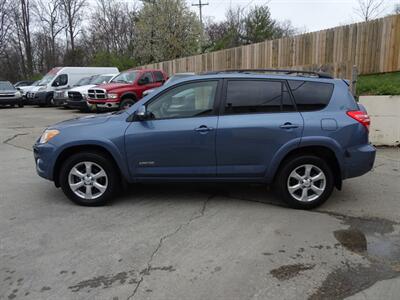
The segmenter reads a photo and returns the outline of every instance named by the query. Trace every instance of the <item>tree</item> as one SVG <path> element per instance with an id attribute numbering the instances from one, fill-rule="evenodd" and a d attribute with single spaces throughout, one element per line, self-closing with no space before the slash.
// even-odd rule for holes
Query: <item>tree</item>
<path id="1" fill-rule="evenodd" d="M 11 29 L 12 24 L 11 23 L 10 9 L 9 4 L 7 0 L 0 0 L 0 57 L 4 56 L 5 54 L 6 49 Z"/>
<path id="2" fill-rule="evenodd" d="M 355 10 L 356 14 L 357 14 L 366 22 L 367 22 L 372 19 L 377 17 L 382 13 L 383 9 L 384 0 L 358 0 L 358 6 Z"/>
<path id="3" fill-rule="evenodd" d="M 396 14 L 400 14 L 400 4 L 396 4 L 394 9 L 394 13 Z"/>
<path id="4" fill-rule="evenodd" d="M 136 54 L 140 63 L 148 63 L 158 61 L 173 59 L 194 54 L 199 48 L 200 26 L 197 16 L 189 9 L 184 0 L 160 0 L 156 1 L 145 1 L 142 8 L 139 13 L 136 28 L 137 43 L 136 44 Z"/>
<path id="5" fill-rule="evenodd" d="M 245 32 L 245 37 L 246 43 L 255 43 L 274 38 L 279 34 L 276 21 L 271 18 L 271 14 L 267 5 L 263 6 L 257 6 L 250 10 L 244 20 Z"/>
<path id="6" fill-rule="evenodd" d="M 37 38 L 40 38 L 42 46 L 44 46 L 43 44 L 44 40 L 49 40 L 49 46 L 50 50 L 48 54 L 49 55 L 45 57 L 47 68 L 55 66 L 57 61 L 56 48 L 57 48 L 56 41 L 57 37 L 66 26 L 61 20 L 61 4 L 60 0 L 49 0 L 46 2 L 42 1 L 38 1 L 34 7 L 34 12 L 40 23 L 43 32 L 38 35 Z M 37 47 L 36 47 L 36 49 L 42 49 Z"/>
<path id="7" fill-rule="evenodd" d="M 81 55 L 76 50 L 76 45 L 75 41 L 77 36 L 80 32 L 80 26 L 81 24 L 85 6 L 87 5 L 86 0 L 60 0 L 60 4 L 63 10 L 63 14 L 65 15 L 66 23 L 67 34 L 69 39 L 70 49 L 71 50 L 68 54 L 68 57 L 72 64 L 75 64 L 77 61 L 77 57 Z"/>

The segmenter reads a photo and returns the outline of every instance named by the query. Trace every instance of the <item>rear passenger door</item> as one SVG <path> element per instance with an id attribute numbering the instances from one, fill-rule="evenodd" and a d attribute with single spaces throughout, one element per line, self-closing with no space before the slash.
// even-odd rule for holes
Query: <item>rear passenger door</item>
<path id="1" fill-rule="evenodd" d="M 224 82 L 224 93 L 218 125 L 216 141 L 217 165 L 217 176 L 222 177 L 264 177 L 274 156 L 279 149 L 288 142 L 299 143 L 303 127 L 303 118 L 296 110 L 286 82 L 278 80 L 240 79 L 229 79 Z"/>

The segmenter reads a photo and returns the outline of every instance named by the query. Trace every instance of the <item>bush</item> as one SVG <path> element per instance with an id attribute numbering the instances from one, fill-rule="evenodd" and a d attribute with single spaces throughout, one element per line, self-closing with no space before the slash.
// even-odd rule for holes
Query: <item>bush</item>
<path id="1" fill-rule="evenodd" d="M 360 75 L 357 84 L 357 95 L 400 95 L 400 72 L 394 72 L 392 73 L 387 73 L 372 75 Z"/>

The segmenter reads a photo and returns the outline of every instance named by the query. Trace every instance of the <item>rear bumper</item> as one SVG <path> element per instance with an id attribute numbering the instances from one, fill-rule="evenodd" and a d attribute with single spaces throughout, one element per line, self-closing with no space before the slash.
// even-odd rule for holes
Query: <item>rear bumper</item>
<path id="1" fill-rule="evenodd" d="M 362 175 L 370 171 L 373 167 L 375 160 L 376 154 L 376 150 L 374 146 L 369 144 L 348 148 L 346 151 L 346 155 L 344 165 L 343 179 L 357 177 Z"/>

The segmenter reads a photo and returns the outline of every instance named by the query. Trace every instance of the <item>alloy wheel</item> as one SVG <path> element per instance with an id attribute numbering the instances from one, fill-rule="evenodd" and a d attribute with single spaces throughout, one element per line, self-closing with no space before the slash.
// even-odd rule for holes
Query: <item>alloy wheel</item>
<path id="1" fill-rule="evenodd" d="M 287 183 L 287 188 L 290 195 L 295 199 L 302 202 L 310 202 L 318 199 L 322 195 L 325 190 L 326 186 L 326 177 L 323 171 L 318 167 L 314 165 L 310 164 L 305 164 L 298 167 L 291 172 L 288 178 Z"/>
<path id="2" fill-rule="evenodd" d="M 104 194 L 108 187 L 108 178 L 106 173 L 102 167 L 94 162 L 84 161 L 85 162 L 80 162 L 74 165 L 71 169 L 68 176 L 68 183 L 71 190 L 74 194 L 83 199 L 92 200 L 100 197 Z"/>

